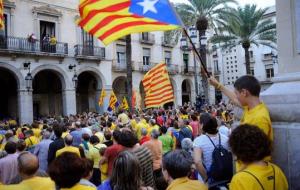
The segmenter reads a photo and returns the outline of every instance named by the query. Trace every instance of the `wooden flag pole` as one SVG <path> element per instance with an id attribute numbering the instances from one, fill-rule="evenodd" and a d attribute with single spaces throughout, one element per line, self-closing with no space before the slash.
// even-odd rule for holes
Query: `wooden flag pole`
<path id="1" fill-rule="evenodd" d="M 195 45 L 189 35 L 186 29 L 187 28 L 183 28 L 183 30 L 185 34 L 189 40 L 189 41 L 192 45 L 192 46 L 194 53 L 196 53 L 197 56 L 200 62 L 201 66 L 205 73 L 208 79 L 210 76 L 210 75 L 208 71 L 207 70 L 206 66 L 203 61 L 203 60 L 200 55 L 200 54 L 197 50 Z"/>

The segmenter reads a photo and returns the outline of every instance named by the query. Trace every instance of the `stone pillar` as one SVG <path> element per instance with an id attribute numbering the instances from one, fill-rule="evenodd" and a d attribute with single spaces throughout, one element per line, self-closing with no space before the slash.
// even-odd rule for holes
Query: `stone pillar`
<path id="1" fill-rule="evenodd" d="M 110 86 L 106 87 L 105 86 L 106 97 L 104 98 L 104 102 L 102 108 L 104 113 L 105 112 L 106 112 L 109 105 L 109 101 L 112 90 L 112 87 Z"/>
<path id="2" fill-rule="evenodd" d="M 296 190 L 300 189 L 300 145 L 300 96 L 300 50 L 296 49 L 298 44 L 300 48 L 300 32 L 297 32 L 297 26 L 300 27 L 300 19 L 296 19 L 300 17 L 300 0 L 276 0 L 277 11 L 276 15 L 277 19 L 278 50 L 279 66 L 279 74 L 273 80 L 274 84 L 261 95 L 263 100 L 267 105 L 270 111 L 272 123 L 274 130 L 274 145 L 273 162 L 279 165 L 284 172 L 288 180 L 290 190 Z"/>
<path id="3" fill-rule="evenodd" d="M 76 91 L 73 87 L 73 89 L 65 89 L 62 94 L 63 98 L 63 115 L 67 116 L 72 114 L 76 114 L 77 113 L 76 106 Z"/>
<path id="4" fill-rule="evenodd" d="M 182 90 L 180 89 L 181 90 L 176 90 L 175 93 L 174 91 L 176 100 L 175 103 L 176 101 L 175 107 L 180 106 L 182 106 Z"/>
<path id="5" fill-rule="evenodd" d="M 18 102 L 19 120 L 20 124 L 31 124 L 33 121 L 33 105 L 32 90 L 26 91 L 28 90 L 23 89 L 22 90 L 18 90 Z"/>

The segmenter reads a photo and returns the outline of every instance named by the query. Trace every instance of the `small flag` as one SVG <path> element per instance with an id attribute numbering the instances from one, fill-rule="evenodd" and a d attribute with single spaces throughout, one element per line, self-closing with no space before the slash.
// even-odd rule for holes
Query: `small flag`
<path id="1" fill-rule="evenodd" d="M 146 97 L 145 98 L 145 104 L 146 108 L 163 106 L 165 103 L 172 102 L 174 101 L 174 97 L 172 85 L 170 81 L 168 73 L 166 64 L 164 63 L 160 63 L 162 64 L 158 64 L 149 71 L 147 72 L 142 81 L 144 88 Z"/>
<path id="2" fill-rule="evenodd" d="M 4 29 L 4 9 L 3 0 L 0 0 L 0 28 L 1 30 Z"/>
<path id="3" fill-rule="evenodd" d="M 78 21 L 78 25 L 84 29 L 85 31 L 101 40 L 106 45 L 122 37 L 132 33 L 172 30 L 180 28 L 183 24 L 171 5 L 168 0 L 81 0 L 79 7 L 80 18 Z"/>
<path id="4" fill-rule="evenodd" d="M 106 96 L 106 91 L 103 89 L 102 88 L 101 95 L 99 97 L 98 104 L 99 106 L 103 106 L 104 100 L 104 99 Z"/>
<path id="5" fill-rule="evenodd" d="M 122 102 L 122 106 L 121 107 L 126 110 L 130 109 L 129 108 L 129 106 L 126 98 L 124 95 Z"/>
<path id="6" fill-rule="evenodd" d="M 110 97 L 108 111 L 115 111 L 117 107 L 118 108 L 119 107 L 119 103 L 115 94 L 113 93 L 115 92 L 112 92 Z"/>

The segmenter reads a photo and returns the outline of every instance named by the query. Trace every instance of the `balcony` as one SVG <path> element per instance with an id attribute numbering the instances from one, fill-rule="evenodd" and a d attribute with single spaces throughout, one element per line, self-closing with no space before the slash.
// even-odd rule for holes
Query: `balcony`
<path id="1" fill-rule="evenodd" d="M 221 74 L 221 71 L 219 70 L 214 70 L 214 75 L 217 76 Z"/>
<path id="2" fill-rule="evenodd" d="M 85 60 L 83 59 L 89 60 L 93 60 L 97 61 L 104 60 L 105 58 L 105 48 L 93 46 L 75 45 L 74 47 L 75 51 L 75 55 L 76 59 L 78 59 Z"/>
<path id="3" fill-rule="evenodd" d="M 195 74 L 195 67 L 193 66 L 182 66 L 182 67 L 181 71 L 183 75 L 187 75 L 190 76 Z"/>
<path id="4" fill-rule="evenodd" d="M 146 73 L 147 72 L 154 66 L 155 66 L 155 63 L 152 63 L 152 62 L 148 65 L 144 65 L 143 62 L 139 62 L 139 71 L 142 72 Z"/>
<path id="5" fill-rule="evenodd" d="M 262 57 L 262 61 L 272 61 L 273 59 L 272 55 L 274 54 L 270 53 L 266 53 L 268 54 L 263 54 Z"/>
<path id="6" fill-rule="evenodd" d="M 171 75 L 175 75 L 179 73 L 178 65 L 177 65 L 169 64 L 171 65 L 167 65 L 168 73 Z"/>
<path id="7" fill-rule="evenodd" d="M 140 43 L 146 44 L 149 45 L 153 45 L 155 42 L 155 35 L 153 34 L 146 33 L 142 33 L 139 35 L 139 39 Z"/>
<path id="8" fill-rule="evenodd" d="M 120 60 L 118 63 L 118 60 L 113 60 L 112 65 L 112 71 L 117 72 L 126 72 L 127 70 L 126 60 L 124 59 L 125 60 Z"/>
<path id="9" fill-rule="evenodd" d="M 57 42 L 56 44 L 44 43 L 38 40 L 36 40 L 33 42 L 28 39 L 29 38 L 9 37 L 5 37 L 1 36 L 0 39 L 0 53 L 3 54 L 16 54 L 21 55 L 48 56 L 59 57 L 63 57 L 67 56 L 68 52 L 68 45 L 67 43 Z"/>
<path id="10" fill-rule="evenodd" d="M 176 46 L 176 42 L 174 38 L 166 37 L 162 37 L 162 46 L 166 47 L 173 48 Z"/>

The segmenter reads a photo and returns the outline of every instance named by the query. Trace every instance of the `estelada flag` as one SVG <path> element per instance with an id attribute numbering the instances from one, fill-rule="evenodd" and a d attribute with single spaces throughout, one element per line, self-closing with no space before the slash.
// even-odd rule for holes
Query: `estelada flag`
<path id="1" fill-rule="evenodd" d="M 101 94 L 99 97 L 98 104 L 100 106 L 102 106 L 104 102 L 104 98 L 106 97 L 106 93 L 104 89 L 102 89 Z"/>
<path id="2" fill-rule="evenodd" d="M 3 0 L 0 0 L 0 29 L 4 29 L 4 9 Z"/>
<path id="3" fill-rule="evenodd" d="M 126 110 L 130 109 L 129 108 L 129 106 L 126 98 L 124 95 L 122 102 L 122 106 L 121 107 Z"/>
<path id="4" fill-rule="evenodd" d="M 165 103 L 172 102 L 174 101 L 174 97 L 172 85 L 170 81 L 168 73 L 166 64 L 164 63 L 160 63 L 162 64 L 158 64 L 149 71 L 147 72 L 142 81 L 144 88 L 146 97 L 145 98 L 145 104 L 146 108 L 163 106 Z"/>
<path id="5" fill-rule="evenodd" d="M 84 29 L 85 31 L 101 40 L 106 45 L 120 38 L 132 33 L 136 33 L 154 31 L 162 31 L 178 29 L 183 26 L 181 19 L 177 15 L 172 6 L 168 0 L 81 0 L 79 7 L 80 18 L 78 21 L 78 25 Z"/>
<path id="6" fill-rule="evenodd" d="M 114 92 L 112 92 L 110 97 L 108 111 L 115 111 L 117 107 L 118 108 L 119 107 L 119 103 L 117 98 Z"/>

